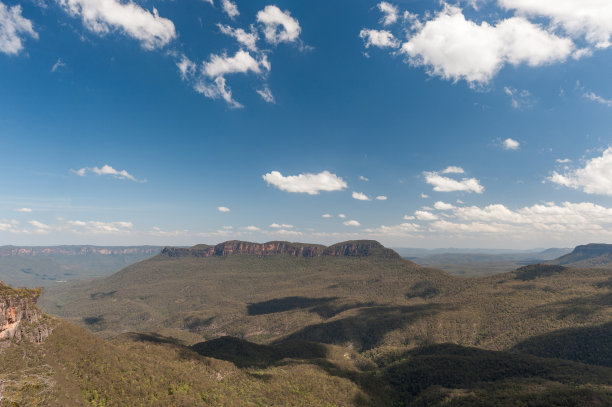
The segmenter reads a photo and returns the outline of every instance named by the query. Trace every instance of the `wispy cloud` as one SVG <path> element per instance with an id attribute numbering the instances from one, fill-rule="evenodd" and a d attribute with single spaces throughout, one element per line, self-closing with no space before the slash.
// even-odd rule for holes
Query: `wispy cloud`
<path id="1" fill-rule="evenodd" d="M 79 176 L 83 177 L 87 175 L 87 173 L 91 173 L 95 174 L 99 176 L 107 175 L 119 179 L 125 179 L 130 180 L 136 182 L 143 183 L 147 180 L 140 180 L 136 178 L 125 170 L 117 170 L 112 167 L 108 165 L 105 165 L 101 167 L 93 166 L 95 167 L 84 167 L 80 169 L 70 171 Z"/>
<path id="2" fill-rule="evenodd" d="M 7 7 L 4 3 L 0 2 L 0 52 L 10 55 L 18 55 L 24 48 L 23 42 L 25 37 L 37 39 L 39 34 L 33 28 L 32 21 L 24 17 L 23 18 L 21 5 L 15 5 L 11 7 Z"/>

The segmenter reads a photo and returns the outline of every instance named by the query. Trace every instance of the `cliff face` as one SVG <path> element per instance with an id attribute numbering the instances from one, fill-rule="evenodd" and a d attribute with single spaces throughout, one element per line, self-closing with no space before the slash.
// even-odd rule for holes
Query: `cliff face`
<path id="1" fill-rule="evenodd" d="M 322 245 L 295 243 L 276 241 L 264 243 L 256 243 L 241 241 L 228 241 L 215 246 L 199 245 L 189 248 L 183 248 L 167 247 L 162 250 L 161 255 L 169 257 L 205 257 L 238 255 L 250 255 L 260 257 L 276 255 L 287 255 L 295 257 L 343 256 L 378 256 L 390 258 L 401 258 L 395 251 L 386 248 L 376 241 L 361 240 L 340 243 L 327 247 Z"/>
<path id="2" fill-rule="evenodd" d="M 554 264 L 577 267 L 608 267 L 612 265 L 612 244 L 598 244 L 592 243 L 590 244 L 577 246 L 572 252 L 549 262 L 550 264 Z"/>
<path id="3" fill-rule="evenodd" d="M 19 342 L 25 339 L 35 343 L 41 343 L 51 332 L 51 326 L 45 322 L 46 317 L 35 305 L 41 290 L 14 289 L 0 282 L 0 349 L 10 346 L 11 340 Z"/>
<path id="4" fill-rule="evenodd" d="M 39 247 L 28 247 L 2 246 L 0 249 L 0 257 L 17 256 L 45 256 L 52 255 L 75 256 L 82 256 L 95 254 L 102 255 L 116 255 L 145 254 L 154 255 L 160 253 L 160 247 L 150 246 L 118 247 L 88 246 L 61 246 Z"/>

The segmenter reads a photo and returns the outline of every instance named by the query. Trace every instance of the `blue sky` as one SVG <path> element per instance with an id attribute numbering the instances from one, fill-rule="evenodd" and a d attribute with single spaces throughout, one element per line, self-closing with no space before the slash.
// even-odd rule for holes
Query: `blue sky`
<path id="1" fill-rule="evenodd" d="M 612 241 L 612 80 L 612 4 L 607 0 L 491 0 L 445 3 L 430 1 L 317 1 L 313 2 L 206 0 L 124 2 L 119 0 L 0 0 L 0 170 L 0 244 L 164 244 L 186 245 L 240 239 L 257 241 L 282 240 L 328 243 L 357 238 L 375 239 L 393 247 L 468 247 L 525 248 L 560 246 Z"/>

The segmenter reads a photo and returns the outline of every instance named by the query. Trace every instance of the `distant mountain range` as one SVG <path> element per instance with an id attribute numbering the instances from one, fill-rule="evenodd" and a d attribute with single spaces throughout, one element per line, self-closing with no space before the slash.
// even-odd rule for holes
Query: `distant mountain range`
<path id="1" fill-rule="evenodd" d="M 44 246 L 34 247 L 0 246 L 0 279 L 11 285 L 31 287 L 47 286 L 64 283 L 68 281 L 107 276 L 127 266 L 158 254 L 163 247 L 149 246 L 134 246 L 130 247 L 112 246 L 98 246 L 84 245 L 82 246 Z"/>

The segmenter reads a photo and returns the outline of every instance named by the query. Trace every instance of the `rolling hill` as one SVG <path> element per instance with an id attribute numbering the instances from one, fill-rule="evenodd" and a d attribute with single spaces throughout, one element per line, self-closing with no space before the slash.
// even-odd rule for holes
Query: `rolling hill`
<path id="1" fill-rule="evenodd" d="M 0 402 L 4 405 L 43 406 L 261 406 L 423 406 L 506 406 L 527 405 L 531 406 L 572 405 L 606 406 L 612 404 L 612 368 L 599 364 L 599 360 L 581 362 L 538 356 L 516 350 L 501 352 L 449 344 L 430 344 L 409 349 L 404 347 L 383 347 L 360 353 L 349 347 L 292 339 L 264 345 L 232 337 L 221 337 L 189 346 L 177 340 L 154 333 L 123 333 L 107 341 L 71 323 L 44 315 L 34 304 L 39 291 L 14 289 L 0 284 L 0 326 L 5 327 L 3 317 L 18 316 L 18 324 L 13 331 L 21 335 L 3 335 L 4 329 L 0 329 Z M 527 346 L 541 350 L 536 341 Z M 45 335 L 36 335 L 43 327 Z"/>

